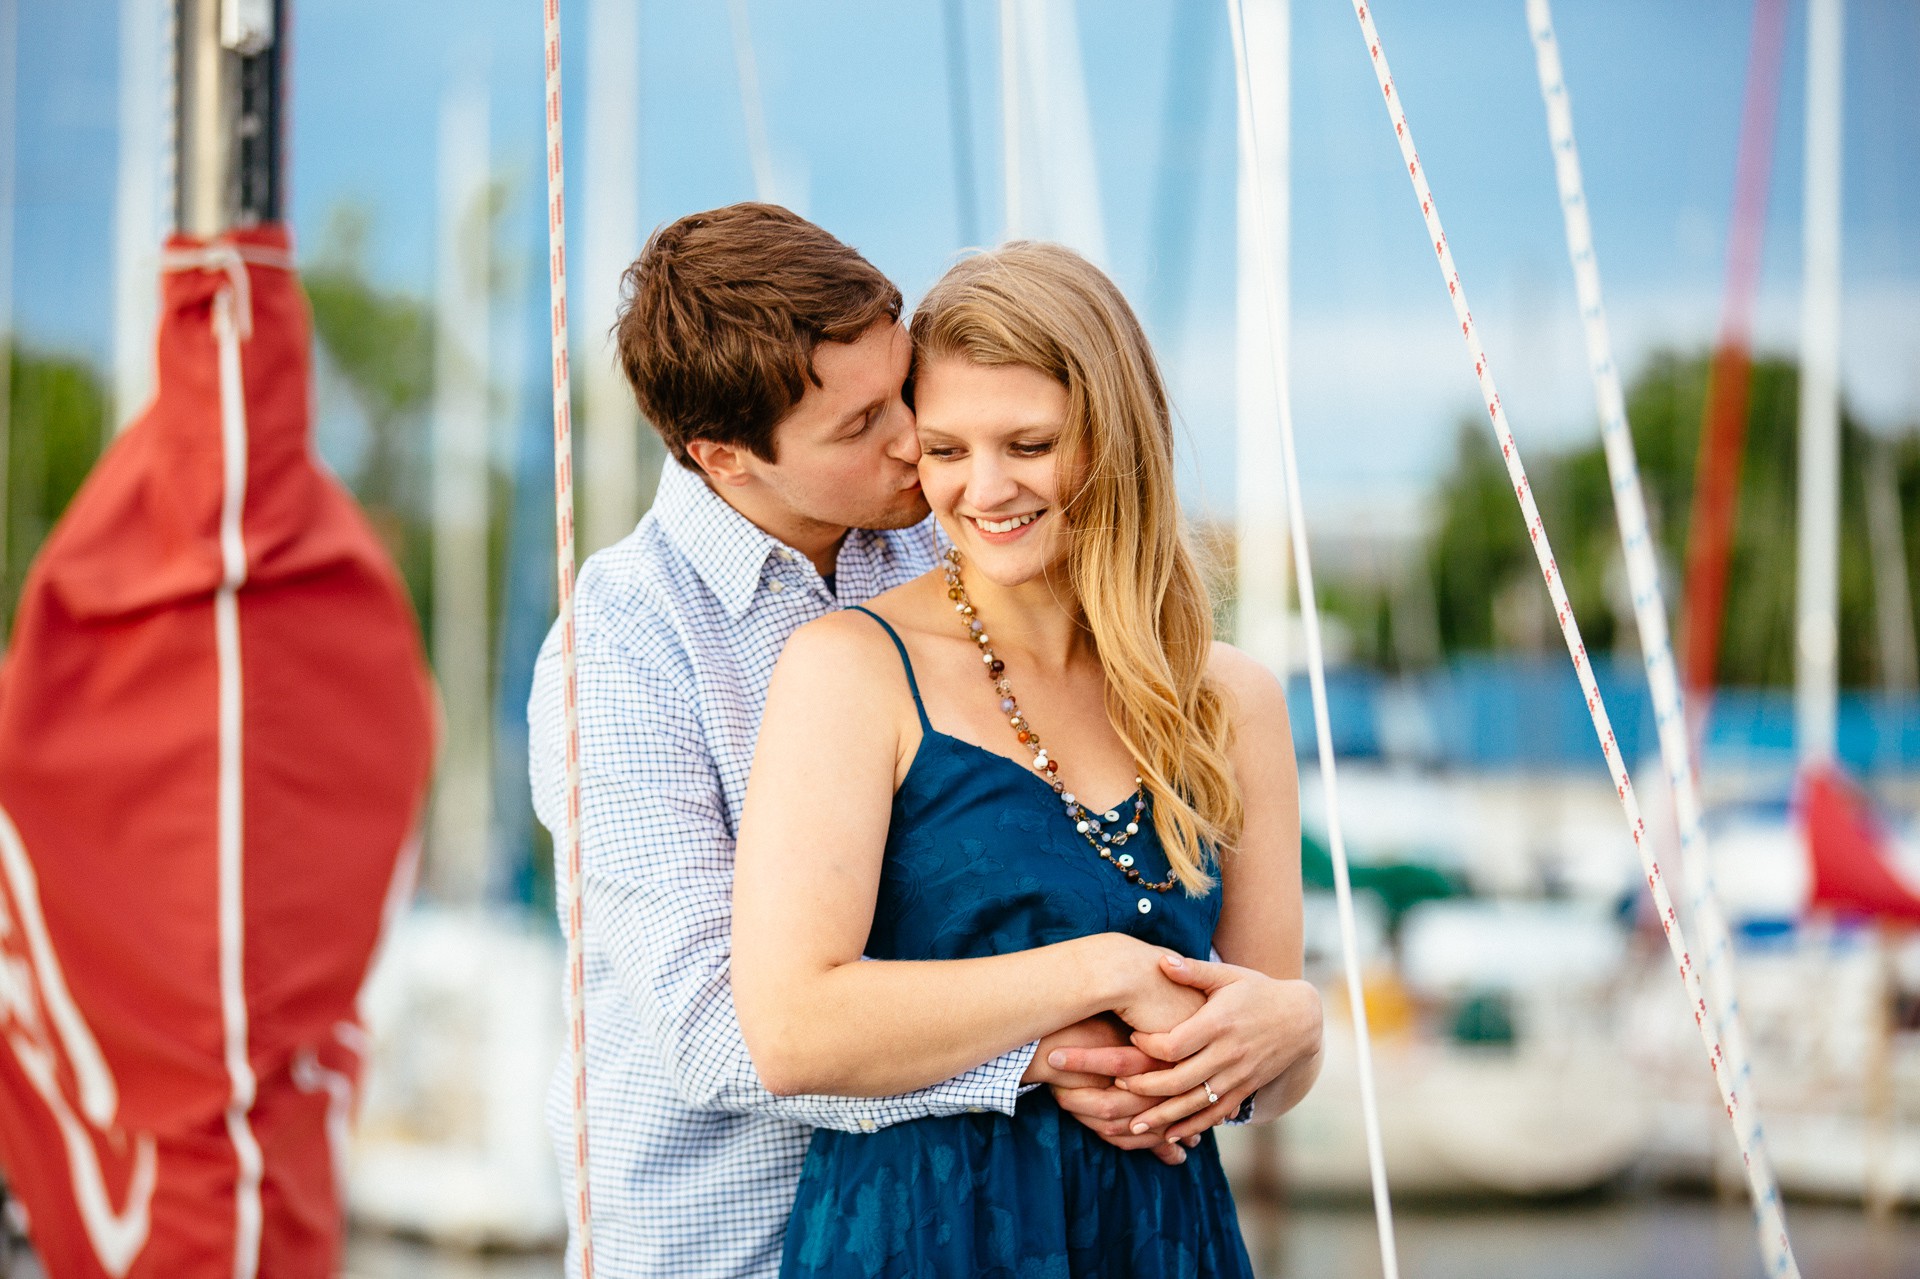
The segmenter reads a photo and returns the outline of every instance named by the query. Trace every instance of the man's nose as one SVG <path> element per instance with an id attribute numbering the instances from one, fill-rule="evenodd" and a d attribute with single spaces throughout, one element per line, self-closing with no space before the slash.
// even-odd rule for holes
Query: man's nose
<path id="1" fill-rule="evenodd" d="M 894 438 L 889 442 L 888 455 L 910 466 L 917 465 L 921 455 L 916 419 L 911 408 L 900 401 L 889 415 L 894 419 Z"/>

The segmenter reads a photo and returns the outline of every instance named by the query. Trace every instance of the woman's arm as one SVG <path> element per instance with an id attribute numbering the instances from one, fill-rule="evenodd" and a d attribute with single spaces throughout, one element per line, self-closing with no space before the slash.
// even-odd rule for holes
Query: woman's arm
<path id="1" fill-rule="evenodd" d="M 776 1094 L 884 1095 L 925 1087 L 1096 1013 L 1116 1009 L 1133 1025 L 1167 1029 L 1184 1019 L 1201 1000 L 1157 971 L 1160 950 L 1121 934 L 1103 934 L 1001 956 L 949 961 L 861 961 L 872 923 L 895 784 L 917 746 L 917 723 L 903 680 L 892 647 L 871 620 L 842 613 L 802 627 L 789 641 L 771 682 L 738 839 L 734 886 L 732 980 L 740 1026 L 763 1085 Z"/>

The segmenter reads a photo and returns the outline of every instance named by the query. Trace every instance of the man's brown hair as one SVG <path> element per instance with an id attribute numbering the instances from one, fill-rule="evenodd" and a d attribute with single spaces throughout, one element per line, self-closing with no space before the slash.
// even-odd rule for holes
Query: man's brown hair
<path id="1" fill-rule="evenodd" d="M 879 320 L 898 320 L 903 303 L 898 289 L 854 249 L 784 207 L 750 201 L 687 216 L 656 230 L 622 279 L 623 300 L 615 329 L 621 365 L 640 407 L 674 456 L 691 469 L 687 442 L 702 438 L 740 446 L 766 461 L 774 461 L 773 429 L 803 398 L 807 384 L 821 385 L 811 357 L 819 342 L 854 342 Z"/>

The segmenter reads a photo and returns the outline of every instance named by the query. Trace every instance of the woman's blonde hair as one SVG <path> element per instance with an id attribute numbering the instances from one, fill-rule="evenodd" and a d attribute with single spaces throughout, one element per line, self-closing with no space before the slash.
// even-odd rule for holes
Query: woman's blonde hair
<path id="1" fill-rule="evenodd" d="M 1155 825 L 1178 880 L 1194 895 L 1212 886 L 1209 862 L 1235 845 L 1243 821 L 1241 796 L 1228 756 L 1232 726 L 1224 696 L 1206 671 L 1213 637 L 1211 602 L 1185 531 L 1176 495 L 1171 418 L 1163 382 L 1148 341 L 1129 305 L 1108 276 L 1072 250 L 1053 244 L 1017 241 L 959 262 L 924 297 L 910 322 L 916 366 L 930 358 L 956 356 L 982 366 L 1021 366 L 1055 379 L 1067 390 L 1069 407 L 1058 456 L 1085 459 L 1085 478 L 1063 507 L 1071 533 L 1067 573 L 1104 669 L 1108 717 L 1133 756 L 1151 798 Z"/>

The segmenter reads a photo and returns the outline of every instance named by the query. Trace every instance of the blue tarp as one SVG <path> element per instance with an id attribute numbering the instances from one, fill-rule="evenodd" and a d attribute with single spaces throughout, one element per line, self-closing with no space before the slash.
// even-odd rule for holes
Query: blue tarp
<path id="1" fill-rule="evenodd" d="M 1391 677 L 1365 668 L 1347 667 L 1328 672 L 1328 697 L 1336 754 L 1364 759 L 1400 755 L 1438 766 L 1521 771 L 1589 768 L 1601 764 L 1600 749 L 1570 661 L 1558 654 L 1535 656 L 1474 655 L 1411 677 Z M 1787 689 L 1726 689 L 1716 694 L 1706 750 L 1710 763 L 1788 767 L 1794 758 L 1792 692 Z M 1837 746 L 1844 765 L 1858 774 L 1920 769 L 1920 698 L 1864 691 L 1841 694 Z M 1595 662 L 1595 674 L 1620 747 L 1629 763 L 1658 752 L 1657 733 L 1646 676 L 1639 661 L 1600 657 Z M 1305 676 L 1294 676 L 1287 686 L 1297 752 L 1308 758 L 1316 752 L 1310 694 Z"/>

